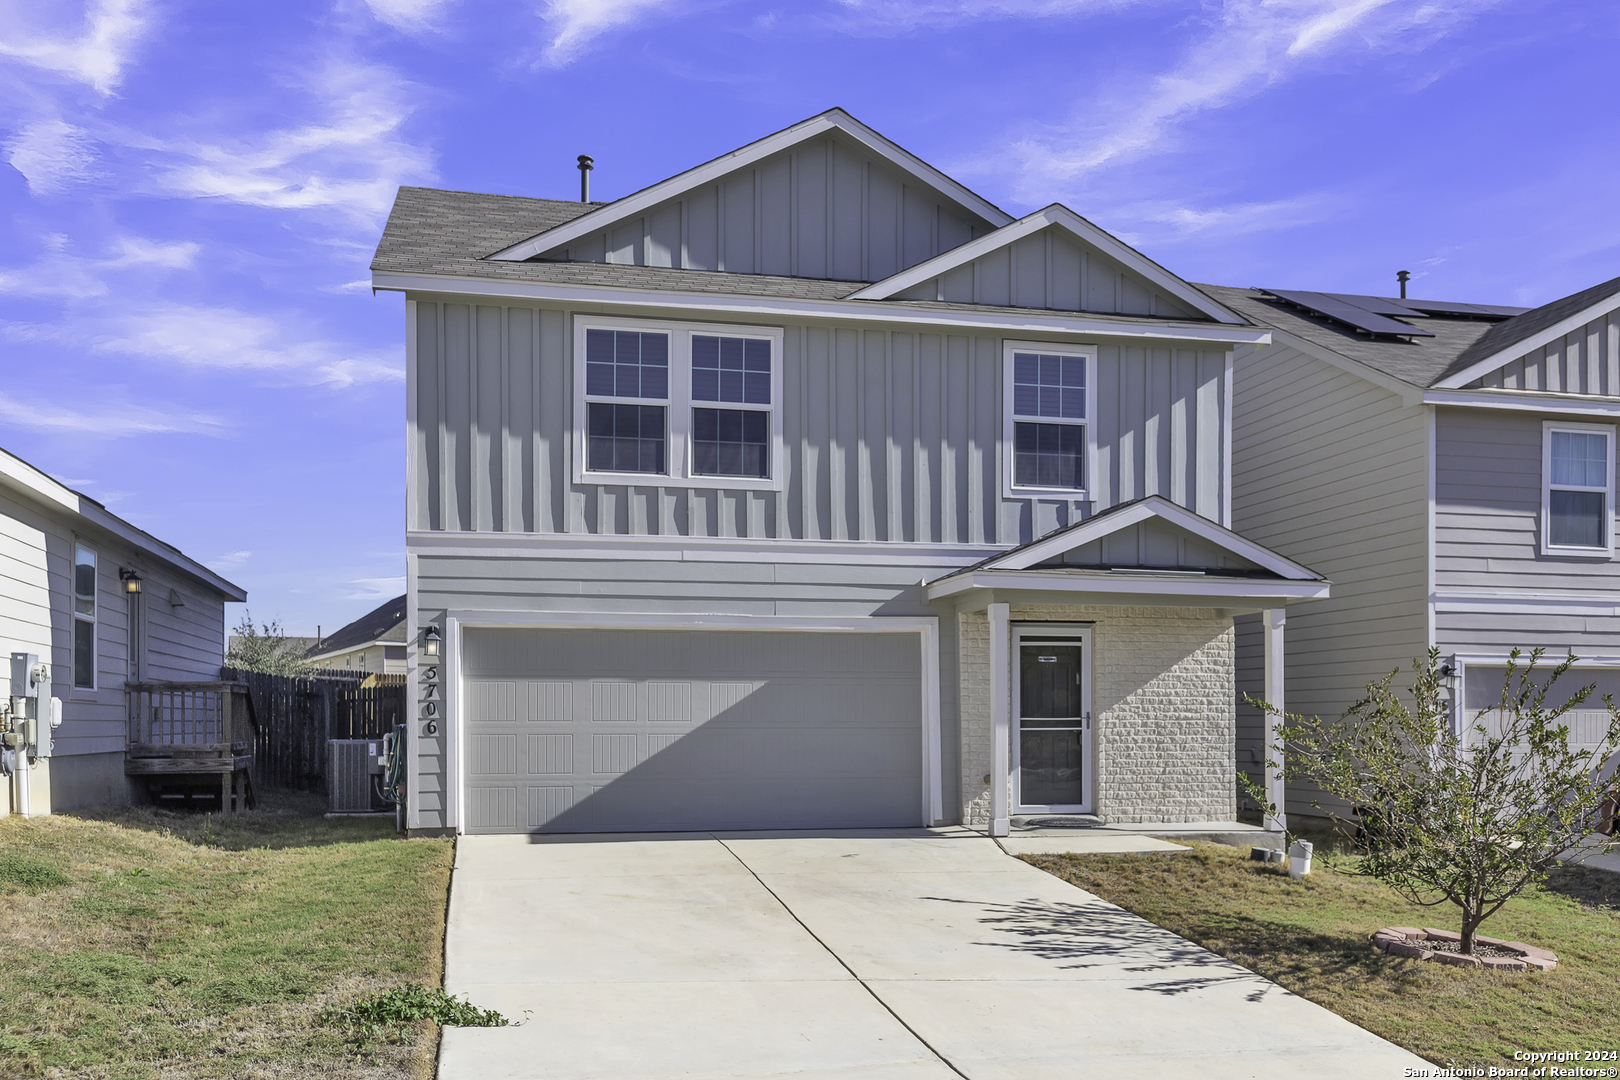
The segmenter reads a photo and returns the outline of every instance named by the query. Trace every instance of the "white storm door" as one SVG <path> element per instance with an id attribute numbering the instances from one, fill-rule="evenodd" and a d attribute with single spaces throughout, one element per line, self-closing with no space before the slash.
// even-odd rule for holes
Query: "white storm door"
<path id="1" fill-rule="evenodd" d="M 1092 811 L 1094 764 L 1091 715 L 1090 633 L 1084 629 L 1056 630 L 1025 627 L 1015 630 L 1014 725 L 1011 753 L 1014 813 L 1088 813 Z"/>

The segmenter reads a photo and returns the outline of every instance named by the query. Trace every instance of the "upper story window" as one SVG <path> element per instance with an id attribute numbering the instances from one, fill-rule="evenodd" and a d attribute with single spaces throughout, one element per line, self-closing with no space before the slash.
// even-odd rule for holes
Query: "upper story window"
<path id="1" fill-rule="evenodd" d="M 1094 347 L 1008 342 L 1004 354 L 1005 443 L 1007 459 L 1007 496 L 1024 498 L 1033 493 L 1047 492 L 1073 498 L 1084 498 L 1090 488 L 1089 472 L 1093 450 L 1090 417 L 1095 351 Z"/>
<path id="2" fill-rule="evenodd" d="M 98 582 L 96 552 L 76 543 L 74 551 L 73 586 L 73 657 L 74 687 L 94 689 L 96 685 Z"/>
<path id="3" fill-rule="evenodd" d="M 1612 553 L 1612 497 L 1614 474 L 1614 427 L 1603 425 L 1545 423 L 1544 428 L 1543 467 L 1543 552 L 1549 554 L 1571 554 L 1607 557 Z"/>
<path id="4" fill-rule="evenodd" d="M 576 482 L 774 489 L 781 488 L 780 424 L 782 332 L 777 329 L 583 318 L 576 321 L 576 380 L 583 390 L 576 403 Z"/>

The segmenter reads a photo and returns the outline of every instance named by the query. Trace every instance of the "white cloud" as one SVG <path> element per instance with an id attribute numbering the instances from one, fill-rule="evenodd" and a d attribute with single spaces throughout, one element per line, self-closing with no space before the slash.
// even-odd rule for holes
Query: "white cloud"
<path id="1" fill-rule="evenodd" d="M 673 0 L 545 0 L 540 14 L 552 36 L 541 54 L 541 64 L 552 67 L 564 67 L 578 58 L 594 39 L 606 33 L 630 24 L 640 17 L 657 9 L 671 7 Z"/>
<path id="2" fill-rule="evenodd" d="M 1106 167 L 1122 164 L 1170 146 L 1178 127 L 1201 111 L 1223 107 L 1274 87 L 1301 74 L 1331 51 L 1360 47 L 1368 51 L 1423 48 L 1497 0 L 1433 0 L 1416 4 L 1399 0 L 1227 0 L 1204 34 L 1186 49 L 1174 67 L 1152 79 L 1144 89 L 1133 82 L 1130 99 L 1087 103 L 1086 113 L 1117 118 L 1094 124 L 1081 121 L 1015 142 L 1011 151 L 1021 159 L 1026 196 Z M 986 160 L 973 171 L 985 172 L 992 166 Z M 997 159 L 995 167 L 1004 171 L 1004 159 Z"/>
<path id="3" fill-rule="evenodd" d="M 307 88 L 325 113 L 314 122 L 236 141 L 169 141 L 151 147 L 171 160 L 158 170 L 163 193 L 188 197 L 217 198 L 261 208 L 300 210 L 337 210 L 371 226 L 387 211 L 400 184 L 434 178 L 430 152 L 408 141 L 399 130 L 411 112 L 409 86 L 388 67 L 333 61 L 310 80 Z"/>
<path id="4" fill-rule="evenodd" d="M 22 402 L 10 394 L 0 396 L 0 421 L 19 428 L 53 434 L 66 434 L 103 439 L 114 439 L 153 434 L 184 433 L 219 435 L 223 429 L 220 421 L 202 414 L 178 415 L 172 410 L 129 404 L 107 406 L 95 412 L 76 411 L 40 402 Z M 80 486 L 89 485 L 91 481 L 80 481 Z"/>
<path id="5" fill-rule="evenodd" d="M 963 22 L 1002 19 L 1058 18 L 1130 6 L 1144 0 L 837 0 L 851 21 L 845 25 L 846 29 L 939 29 Z"/>
<path id="6" fill-rule="evenodd" d="M 86 8 L 78 36 L 61 36 L 62 27 L 29 26 L 42 14 L 61 10 L 55 5 L 13 2 L 0 4 L 0 19 L 9 27 L 0 40 L 0 55 L 89 85 L 104 96 L 110 95 L 120 82 L 135 45 L 150 24 L 147 18 L 148 0 L 92 0 Z"/>
<path id="7" fill-rule="evenodd" d="M 436 19 L 455 0 L 365 0 L 366 5 L 377 20 L 408 33 L 413 33 L 431 29 Z"/>
<path id="8" fill-rule="evenodd" d="M 217 572 L 222 573 L 236 569 L 250 559 L 253 553 L 251 550 L 239 550 L 224 554 L 206 561 L 205 565 Z"/>
<path id="9" fill-rule="evenodd" d="M 46 237 L 46 250 L 34 264 L 25 268 L 0 268 L 0 295 L 33 296 L 54 296 L 80 300 L 107 295 L 106 274 L 117 271 L 190 268 L 200 247 L 192 242 L 165 243 L 127 235 L 116 239 L 113 254 L 107 258 L 93 259 L 68 254 L 68 239 L 60 234 Z"/>
<path id="10" fill-rule="evenodd" d="M 1111 211 L 1111 219 L 1127 224 L 1136 223 L 1146 227 L 1135 233 L 1125 232 L 1121 238 L 1135 244 L 1144 239 L 1140 232 L 1151 233 L 1155 239 L 1177 239 L 1198 236 L 1226 238 L 1277 229 L 1290 228 L 1322 220 L 1331 213 L 1332 201 L 1323 195 L 1305 195 L 1287 199 L 1203 207 L 1186 206 L 1165 202 L 1152 202 L 1123 205 Z"/>
<path id="11" fill-rule="evenodd" d="M 265 373 L 291 383 L 342 388 L 365 383 L 404 381 L 402 361 L 395 350 L 351 350 L 329 341 L 296 338 L 286 330 L 290 321 L 231 309 L 168 304 L 114 316 L 92 330 L 90 345 L 100 351 L 178 362 L 192 367 Z"/>
<path id="12" fill-rule="evenodd" d="M 96 155 L 91 141 L 83 130 L 58 119 L 50 119 L 29 124 L 3 143 L 7 162 L 26 178 L 30 191 L 37 195 L 52 195 L 61 193 L 74 183 L 90 178 Z"/>
<path id="13" fill-rule="evenodd" d="M 351 580 L 350 584 L 358 587 L 356 591 L 347 595 L 344 599 L 377 601 L 390 599 L 406 591 L 405 577 L 401 575 L 396 577 L 365 578 Z"/>

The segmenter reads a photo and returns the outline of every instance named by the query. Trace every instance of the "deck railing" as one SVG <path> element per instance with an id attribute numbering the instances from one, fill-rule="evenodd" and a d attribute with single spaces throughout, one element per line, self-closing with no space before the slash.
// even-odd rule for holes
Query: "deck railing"
<path id="1" fill-rule="evenodd" d="M 192 753 L 212 752 L 222 757 L 253 753 L 256 724 L 246 686 L 235 682 L 218 681 L 214 682 L 142 682 L 125 684 L 129 710 L 128 749 L 129 756 L 173 756 L 177 748 Z"/>

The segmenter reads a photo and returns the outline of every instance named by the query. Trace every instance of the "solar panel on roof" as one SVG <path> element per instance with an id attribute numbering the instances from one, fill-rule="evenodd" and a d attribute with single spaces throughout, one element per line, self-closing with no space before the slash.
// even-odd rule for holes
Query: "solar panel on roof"
<path id="1" fill-rule="evenodd" d="M 1532 309 L 1515 306 L 1415 300 L 1400 301 L 1414 310 L 1433 315 L 1451 315 L 1480 318 L 1503 319 L 1525 313 Z"/>
<path id="2" fill-rule="evenodd" d="M 1386 298 L 1353 294 L 1324 293 L 1320 295 L 1328 296 L 1376 314 L 1408 318 L 1426 318 L 1422 313 L 1404 305 L 1404 301 L 1397 301 Z"/>
<path id="3" fill-rule="evenodd" d="M 1435 337 L 1432 333 L 1395 320 L 1330 294 L 1304 291 L 1268 290 L 1273 296 L 1359 330 L 1373 334 L 1419 337 Z"/>

